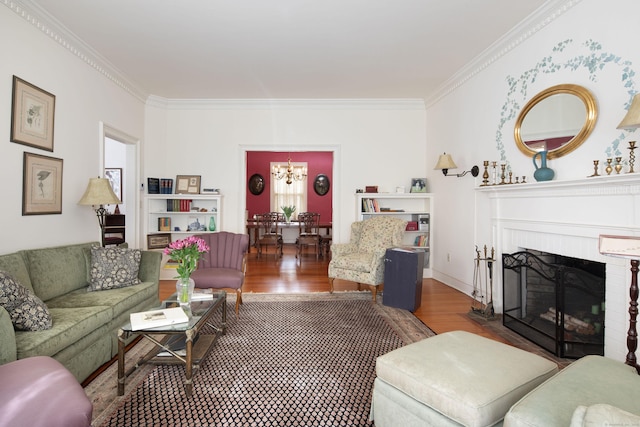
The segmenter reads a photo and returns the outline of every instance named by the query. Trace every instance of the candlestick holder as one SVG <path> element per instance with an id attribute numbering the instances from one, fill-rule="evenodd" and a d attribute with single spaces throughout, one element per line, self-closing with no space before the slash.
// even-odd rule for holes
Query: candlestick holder
<path id="1" fill-rule="evenodd" d="M 500 185 L 502 185 L 506 184 L 505 179 L 506 177 L 505 172 L 506 164 L 502 164 L 500 165 L 501 169 L 501 180 Z"/>
<path id="2" fill-rule="evenodd" d="M 629 169 L 627 173 L 634 173 L 634 169 L 635 157 L 634 151 L 636 147 L 636 141 L 629 141 L 629 145 L 628 149 L 630 150 L 629 159 Z"/>
<path id="3" fill-rule="evenodd" d="M 487 186 L 489 181 L 489 175 L 488 171 L 489 161 L 483 161 L 484 170 L 483 175 L 482 185 L 480 186 Z"/>
<path id="4" fill-rule="evenodd" d="M 613 158 L 608 158 L 607 160 L 607 164 L 605 168 L 605 171 L 607 175 L 610 175 L 613 170 L 612 163 Z"/>
<path id="5" fill-rule="evenodd" d="M 588 177 L 593 177 L 600 176 L 598 172 L 599 162 L 599 160 L 593 160 L 594 168 L 594 173 Z"/>
<path id="6" fill-rule="evenodd" d="M 622 169 L 622 163 L 621 165 L 622 157 L 617 157 L 616 156 L 615 161 L 616 162 L 614 168 L 616 172 L 616 174 L 619 174 Z"/>
<path id="7" fill-rule="evenodd" d="M 492 167 L 492 185 L 496 185 L 497 183 L 497 163 L 498 162 L 494 161 L 491 163 Z"/>

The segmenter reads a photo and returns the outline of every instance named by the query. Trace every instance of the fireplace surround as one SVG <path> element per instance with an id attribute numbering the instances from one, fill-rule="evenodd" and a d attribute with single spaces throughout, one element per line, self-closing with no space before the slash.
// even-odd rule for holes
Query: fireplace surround
<path id="1" fill-rule="evenodd" d="M 531 250 L 502 255 L 503 308 L 503 325 L 560 357 L 567 358 L 580 358 L 588 354 L 604 355 L 605 281 L 605 264 Z"/>
<path id="2" fill-rule="evenodd" d="M 605 281 L 606 285 L 604 322 L 606 329 L 604 340 L 604 355 L 617 360 L 624 360 L 627 353 L 626 338 L 629 321 L 629 285 L 631 278 L 628 260 L 602 255 L 598 250 L 599 236 L 603 234 L 640 236 L 640 173 L 561 181 L 554 181 L 496 186 L 477 187 L 478 199 L 477 209 L 485 212 L 490 225 L 487 229 L 479 223 L 478 240 L 495 246 L 498 262 L 502 264 L 502 254 L 509 254 L 529 249 L 603 263 L 606 265 Z M 495 274 L 493 286 L 493 300 L 496 313 L 503 313 L 503 290 L 501 274 Z M 502 265 L 496 265 L 496 271 L 501 271 Z"/>

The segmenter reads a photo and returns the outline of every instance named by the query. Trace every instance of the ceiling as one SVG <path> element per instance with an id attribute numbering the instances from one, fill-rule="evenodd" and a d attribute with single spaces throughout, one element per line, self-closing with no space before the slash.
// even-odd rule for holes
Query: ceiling
<path id="1" fill-rule="evenodd" d="M 141 92 L 169 99 L 281 99 L 428 98 L 452 76 L 549 0 L 180 0 L 120 0 L 98 1 L 76 0 L 24 0 L 25 4 L 72 33 L 120 73 Z"/>

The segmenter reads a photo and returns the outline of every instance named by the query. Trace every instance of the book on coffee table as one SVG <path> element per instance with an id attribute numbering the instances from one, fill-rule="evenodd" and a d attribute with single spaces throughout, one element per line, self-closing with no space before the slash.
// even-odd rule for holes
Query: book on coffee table
<path id="1" fill-rule="evenodd" d="M 131 331 L 142 330 L 184 323 L 188 323 L 189 319 L 187 315 L 181 307 L 174 307 L 173 308 L 159 309 L 149 311 L 133 313 L 130 314 Z"/>

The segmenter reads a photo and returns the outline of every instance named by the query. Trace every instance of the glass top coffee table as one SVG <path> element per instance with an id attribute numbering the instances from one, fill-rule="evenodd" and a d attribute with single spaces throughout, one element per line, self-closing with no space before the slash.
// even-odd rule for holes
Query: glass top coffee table
<path id="1" fill-rule="evenodd" d="M 140 365 L 144 363 L 159 364 L 185 364 L 185 389 L 187 397 L 192 395 L 194 370 L 198 370 L 201 362 L 206 356 L 219 336 L 226 332 L 226 292 L 214 292 L 206 294 L 212 298 L 194 300 L 185 310 L 189 317 L 189 322 L 185 323 L 133 331 L 130 322 L 121 327 L 118 331 L 118 395 L 124 395 L 125 378 L 129 375 Z M 135 366 L 125 373 L 125 351 L 126 341 L 129 337 L 137 335 L 149 340 L 155 344 L 154 348 L 145 355 Z M 175 293 L 162 303 L 160 309 L 164 308 L 179 307 Z M 172 344 L 181 339 L 184 343 L 184 351 L 173 348 Z"/>

